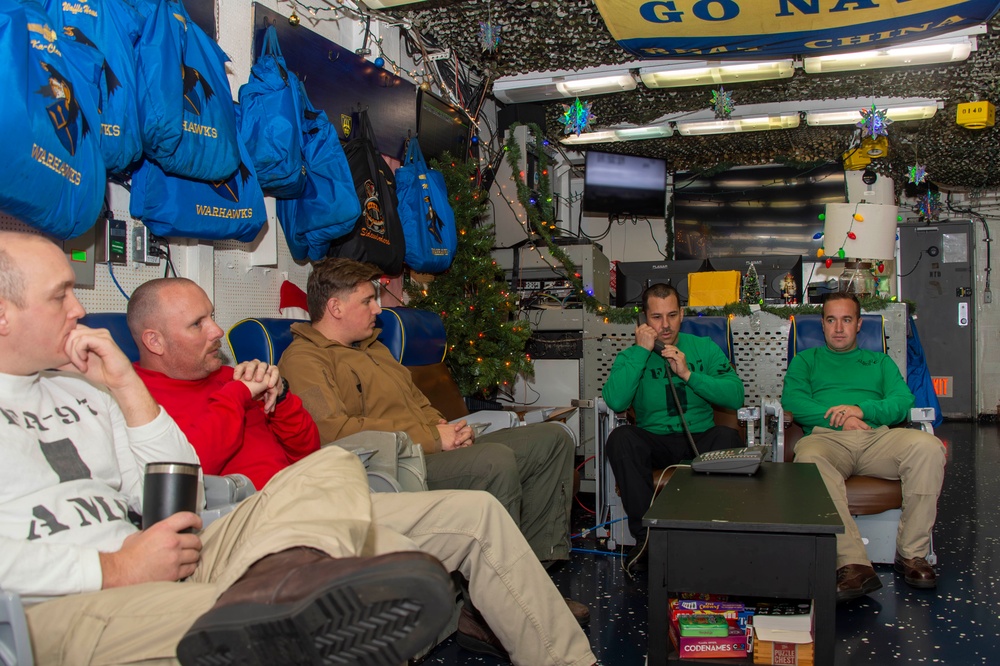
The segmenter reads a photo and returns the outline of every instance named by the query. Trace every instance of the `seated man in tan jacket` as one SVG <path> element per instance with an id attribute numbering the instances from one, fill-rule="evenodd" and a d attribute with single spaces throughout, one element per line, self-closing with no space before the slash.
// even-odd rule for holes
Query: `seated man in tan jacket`
<path id="1" fill-rule="evenodd" d="M 377 267 L 351 260 L 331 258 L 316 265 L 308 280 L 307 293 L 311 323 L 292 325 L 293 340 L 279 362 L 281 372 L 317 423 L 322 440 L 328 442 L 366 430 L 404 431 L 425 450 L 429 489 L 473 489 L 489 491 L 508 509 L 541 562 L 569 558 L 569 521 L 573 479 L 574 441 L 560 424 L 541 424 L 504 430 L 476 438 L 466 423 L 449 424 L 413 383 L 408 369 L 397 362 L 377 337 L 375 318 L 380 311 L 374 281 L 382 275 Z"/>

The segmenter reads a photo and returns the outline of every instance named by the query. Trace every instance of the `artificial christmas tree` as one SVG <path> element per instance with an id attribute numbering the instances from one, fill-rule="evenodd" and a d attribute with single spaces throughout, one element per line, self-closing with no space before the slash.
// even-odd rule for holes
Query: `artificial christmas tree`
<path id="1" fill-rule="evenodd" d="M 746 274 L 743 278 L 741 296 L 742 302 L 748 304 L 763 304 L 762 292 L 758 275 L 755 266 L 751 263 Z"/>
<path id="2" fill-rule="evenodd" d="M 493 226 L 485 222 L 485 213 L 489 204 L 486 194 L 481 191 L 476 176 L 477 166 L 472 162 L 458 162 L 446 154 L 440 162 L 431 165 L 443 173 L 454 213 L 458 235 L 458 245 L 451 269 L 422 284 L 409 280 L 406 287 L 410 298 L 408 305 L 439 313 L 445 326 L 448 348 L 445 360 L 463 395 L 467 397 L 491 397 L 498 387 L 510 387 L 520 373 L 533 374 L 532 360 L 523 352 L 530 333 L 527 323 L 515 318 L 515 301 L 507 289 L 503 272 L 492 258 Z"/>

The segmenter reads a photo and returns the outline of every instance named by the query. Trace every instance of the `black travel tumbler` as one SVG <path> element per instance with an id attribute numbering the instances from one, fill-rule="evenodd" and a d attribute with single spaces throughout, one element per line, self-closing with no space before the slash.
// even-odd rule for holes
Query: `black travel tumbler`
<path id="1" fill-rule="evenodd" d="M 177 512 L 183 511 L 198 512 L 197 503 L 200 465 L 191 463 L 158 462 L 146 464 L 143 499 L 142 516 L 142 528 L 145 529 Z"/>

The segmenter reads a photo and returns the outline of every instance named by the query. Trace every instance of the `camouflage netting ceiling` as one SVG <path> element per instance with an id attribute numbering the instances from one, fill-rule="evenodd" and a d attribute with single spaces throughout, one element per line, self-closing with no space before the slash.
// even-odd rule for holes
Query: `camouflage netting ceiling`
<path id="1" fill-rule="evenodd" d="M 875 170 L 892 175 L 899 186 L 910 164 L 925 164 L 930 179 L 945 187 L 993 190 L 1000 185 L 1000 125 L 980 131 L 964 129 L 955 123 L 957 104 L 981 98 L 1000 104 L 1000 44 L 996 34 L 1000 19 L 995 18 L 987 35 L 978 36 L 978 49 L 965 63 L 842 74 L 808 75 L 798 69 L 794 77 L 783 81 L 727 85 L 737 106 L 772 102 L 863 97 L 926 97 L 943 101 L 944 106 L 932 120 L 896 123 L 890 127 L 890 156 L 873 162 Z M 488 79 L 532 72 L 618 64 L 635 60 L 613 40 L 592 0 L 435 0 L 398 8 L 390 13 L 410 21 L 415 29 L 443 47 L 450 47 L 464 63 Z M 665 158 L 672 170 L 713 170 L 730 166 L 780 162 L 796 164 L 838 160 L 851 143 L 853 126 L 808 127 L 803 124 L 798 129 L 700 137 L 678 136 L 654 140 L 598 144 L 598 150 Z M 589 98 L 598 128 L 622 123 L 643 124 L 669 113 L 710 108 L 711 86 L 670 90 L 650 90 L 640 84 L 635 91 Z M 496 53 L 482 53 L 478 38 L 480 21 L 487 21 L 491 12 L 493 24 L 502 26 L 502 41 Z M 547 104 L 547 132 L 553 141 L 561 137 L 561 103 Z"/>

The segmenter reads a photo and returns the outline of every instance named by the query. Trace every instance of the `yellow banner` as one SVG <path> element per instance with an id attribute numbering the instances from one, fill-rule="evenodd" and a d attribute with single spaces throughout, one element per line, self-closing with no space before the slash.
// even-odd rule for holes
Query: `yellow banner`
<path id="1" fill-rule="evenodd" d="M 840 29 L 860 24 L 898 19 L 927 12 L 939 12 L 954 7 L 957 18 L 965 18 L 963 9 L 971 4 L 966 0 L 814 0 L 594 0 L 612 35 L 618 41 L 641 38 L 731 36 L 810 32 Z"/>

